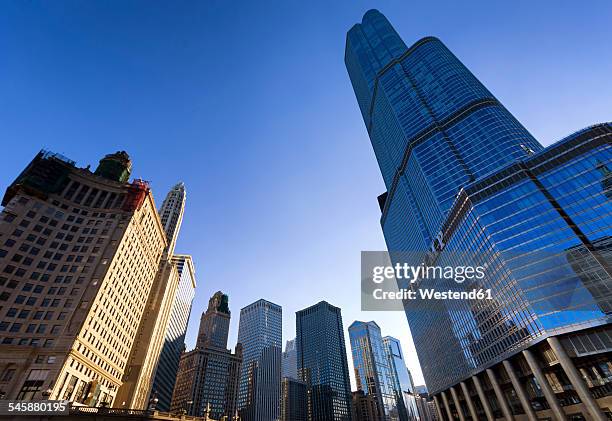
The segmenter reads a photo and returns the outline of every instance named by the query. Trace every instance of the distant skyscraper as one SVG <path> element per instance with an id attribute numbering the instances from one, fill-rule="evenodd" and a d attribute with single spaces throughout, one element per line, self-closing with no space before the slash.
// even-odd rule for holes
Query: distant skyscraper
<path id="1" fill-rule="evenodd" d="M 391 365 L 392 361 L 388 358 L 379 326 L 374 321 L 366 322 L 356 321 L 348 328 L 352 352 L 356 380 L 358 390 L 362 390 L 366 394 L 372 396 L 376 401 L 379 418 L 384 421 L 408 421 L 402 394 L 395 382 L 395 373 Z"/>
<path id="2" fill-rule="evenodd" d="M 310 307 L 296 312 L 296 342 L 298 357 L 298 373 L 303 381 L 308 384 L 308 401 L 309 421 L 351 421 L 351 391 L 341 312 L 340 308 L 323 301 Z"/>
<path id="3" fill-rule="evenodd" d="M 429 288 L 492 289 L 492 300 L 416 301 L 404 307 L 427 385 L 440 409 L 448 418 L 470 416 L 474 419 L 511 418 L 523 411 L 530 420 L 545 416 L 566 419 L 563 406 L 571 399 L 584 402 L 582 417 L 605 421 L 601 407 L 607 405 L 596 385 L 600 378 L 610 378 L 610 312 L 612 301 L 612 254 L 608 240 L 612 235 L 612 209 L 609 170 L 612 160 L 612 124 L 601 124 L 582 130 L 545 149 L 527 131 L 438 39 L 427 37 L 407 47 L 383 15 L 372 9 L 347 34 L 345 63 L 388 191 L 379 198 L 382 210 L 381 223 L 389 252 L 411 252 L 413 265 L 487 267 L 485 278 L 461 284 L 442 280 L 430 281 Z M 542 388 L 542 395 L 528 394 L 524 386 L 534 381 Z M 525 371 L 517 372 L 516 367 L 530 367 L 528 383 L 521 379 Z M 549 414 L 535 414 L 534 408 L 551 407 Z M 557 397 L 554 390 L 563 390 L 564 396 Z M 549 367 L 556 360 L 561 369 Z M 539 361 L 548 361 L 544 370 Z"/>
<path id="4" fill-rule="evenodd" d="M 213 347 L 223 349 L 227 347 L 227 342 L 229 333 L 230 319 L 230 313 L 228 303 L 228 296 L 219 291 L 210 299 L 207 311 L 202 314 L 197 338 L 196 347 L 200 348 Z"/>
<path id="5" fill-rule="evenodd" d="M 225 416 L 228 421 L 236 420 L 238 382 L 242 358 L 242 346 L 238 344 L 234 355 L 227 348 L 228 331 L 225 327 L 229 322 L 230 314 L 227 295 L 219 291 L 211 297 L 205 316 L 201 320 L 198 339 L 198 345 L 194 350 L 184 353 L 180 359 L 179 368 L 171 405 L 171 412 L 186 411 L 189 415 L 201 417 L 207 416 L 213 419 L 220 419 Z"/>
<path id="6" fill-rule="evenodd" d="M 407 368 L 400 341 L 394 337 L 386 336 L 383 340 L 386 355 L 393 378 L 394 389 L 398 400 L 403 400 L 408 415 L 410 415 L 410 408 L 414 406 L 407 400 L 406 395 L 414 392 L 410 373 Z"/>
<path id="7" fill-rule="evenodd" d="M 186 197 L 186 192 L 184 182 L 178 182 L 167 195 L 163 202 L 159 212 L 162 224 L 168 240 L 168 247 L 167 251 L 168 255 L 172 255 L 174 250 L 182 222 L 185 207 Z"/>
<path id="8" fill-rule="evenodd" d="M 305 382 L 291 377 L 283 377 L 281 384 L 281 406 L 280 421 L 308 421 L 307 400 L 307 386 Z"/>
<path id="9" fill-rule="evenodd" d="M 0 368 L 2 374 L 0 387 L 6 398 L 23 400 L 60 399 L 96 406 L 103 402 L 112 404 L 124 378 L 155 281 L 160 259 L 167 243 L 148 184 L 139 180 L 128 183 L 132 163 L 126 152 L 118 152 L 104 157 L 95 172 L 76 167 L 74 162 L 57 154 L 41 151 L 8 188 L 2 202 L 3 209 L 0 215 Z"/>
<path id="10" fill-rule="evenodd" d="M 296 343 L 295 338 L 287 341 L 285 346 L 285 350 L 282 355 L 282 377 L 298 379 L 297 364 L 297 354 Z"/>
<path id="11" fill-rule="evenodd" d="M 261 299 L 241 309 L 238 336 L 238 342 L 243 346 L 243 363 L 239 391 L 238 406 L 242 421 L 274 421 L 278 419 L 280 412 L 280 397 L 282 333 L 282 308 L 274 303 Z"/>
<path id="12" fill-rule="evenodd" d="M 173 255 L 172 259 L 178 270 L 179 281 L 175 299 L 172 307 L 167 330 L 153 382 L 152 392 L 158 400 L 157 409 L 161 411 L 169 411 L 180 358 L 185 349 L 185 337 L 196 286 L 195 271 L 191 256 L 185 255 Z"/>

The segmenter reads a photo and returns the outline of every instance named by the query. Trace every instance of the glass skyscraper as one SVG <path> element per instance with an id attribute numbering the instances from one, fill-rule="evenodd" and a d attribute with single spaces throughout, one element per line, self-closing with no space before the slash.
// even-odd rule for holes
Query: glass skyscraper
<path id="1" fill-rule="evenodd" d="M 348 328 L 351 346 L 357 386 L 358 390 L 362 390 L 365 394 L 370 395 L 376 400 L 379 419 L 385 421 L 407 421 L 407 416 L 401 391 L 397 388 L 395 383 L 396 377 L 386 353 L 385 347 L 379 326 L 373 321 L 367 322 L 355 321 Z"/>
<path id="2" fill-rule="evenodd" d="M 179 282 L 172 307 L 165 338 L 154 377 L 151 398 L 158 398 L 157 409 L 163 411 L 169 411 L 181 354 L 185 349 L 185 337 L 192 306 L 196 285 L 195 272 L 191 256 L 187 255 L 173 255 L 172 260 L 177 267 L 179 275 Z"/>
<path id="3" fill-rule="evenodd" d="M 382 210 L 381 223 L 389 252 L 411 252 L 414 265 L 487 267 L 485 279 L 461 284 L 439 280 L 427 286 L 439 289 L 491 288 L 494 299 L 405 302 L 405 310 L 428 388 L 435 398 L 442 418 L 490 419 L 525 414 L 529 419 L 546 416 L 563 420 L 571 405 L 582 403 L 578 416 L 602 421 L 609 410 L 604 399 L 610 395 L 611 371 L 612 331 L 609 324 L 612 295 L 612 203 L 610 198 L 612 158 L 612 124 L 601 124 L 584 129 L 545 149 L 527 131 L 438 39 L 427 36 L 408 48 L 383 15 L 372 9 L 347 34 L 345 63 L 388 191 L 379 198 Z"/>
<path id="4" fill-rule="evenodd" d="M 412 405 L 408 401 L 407 395 L 414 393 L 411 377 L 406 365 L 406 363 L 400 341 L 394 337 L 388 336 L 382 337 L 385 352 L 393 378 L 394 389 L 398 400 L 402 400 L 407 412 L 410 412 L 409 409 Z"/>
<path id="5" fill-rule="evenodd" d="M 238 400 L 238 404 L 241 420 L 246 421 L 274 421 L 278 419 L 280 414 L 282 329 L 282 308 L 278 305 L 261 299 L 241 309 L 239 325 L 238 342 L 243 346 L 243 359 Z"/>
<path id="6" fill-rule="evenodd" d="M 298 373 L 303 381 L 308 385 L 308 421 L 351 421 L 351 391 L 342 320 L 340 308 L 323 301 L 310 307 L 296 312 L 296 335 L 298 362 Z"/>

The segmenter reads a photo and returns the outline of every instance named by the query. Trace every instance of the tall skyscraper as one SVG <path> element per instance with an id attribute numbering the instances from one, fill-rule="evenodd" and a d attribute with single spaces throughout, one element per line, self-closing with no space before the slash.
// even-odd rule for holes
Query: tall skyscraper
<path id="1" fill-rule="evenodd" d="M 230 313 L 227 296 L 220 291 L 211 296 L 208 307 L 201 320 L 197 345 L 195 349 L 181 355 L 177 377 L 172 399 L 171 412 L 180 412 L 184 411 L 189 415 L 214 419 L 225 419 L 229 421 L 237 420 L 237 399 L 239 376 L 242 359 L 242 348 L 239 343 L 234 354 L 226 348 L 228 338 Z"/>
<path id="2" fill-rule="evenodd" d="M 121 385 L 155 279 L 159 263 L 167 243 L 148 184 L 138 180 L 128 183 L 132 163 L 126 152 L 120 152 L 103 157 L 94 173 L 77 167 L 74 162 L 57 154 L 41 151 L 9 187 L 2 201 L 4 208 L 0 216 L 0 364 L 2 391 L 8 399 L 38 400 L 46 397 L 94 405 L 112 403 Z"/>
<path id="3" fill-rule="evenodd" d="M 230 319 L 228 296 L 219 291 L 213 296 L 209 302 L 208 310 L 202 314 L 197 338 L 196 347 L 201 348 L 209 347 L 222 348 L 226 348 L 229 333 Z"/>
<path id="4" fill-rule="evenodd" d="M 243 346 L 243 361 L 238 401 L 238 407 L 242 421 L 276 421 L 280 415 L 282 327 L 282 308 L 274 303 L 261 299 L 241 309 L 238 336 L 238 342 Z"/>
<path id="5" fill-rule="evenodd" d="M 398 400 L 402 399 L 407 412 L 411 412 L 409 410 L 412 405 L 408 401 L 408 395 L 413 394 L 414 390 L 410 373 L 407 368 L 400 341 L 392 336 L 385 336 L 383 339 L 384 348 L 389 364 L 393 379 L 394 389 Z"/>
<path id="6" fill-rule="evenodd" d="M 185 349 L 185 337 L 192 306 L 192 302 L 195 294 L 196 280 L 194 266 L 190 255 L 173 255 L 172 260 L 178 271 L 179 281 L 175 299 L 173 303 L 164 341 L 152 386 L 152 394 L 150 398 L 158 398 L 157 409 L 161 411 L 169 411 L 180 358 Z"/>
<path id="7" fill-rule="evenodd" d="M 166 259 L 164 253 L 147 301 L 135 338 L 122 381 L 113 404 L 114 407 L 137 409 L 146 409 L 148 405 L 153 379 L 162 349 L 167 329 L 173 303 L 179 281 L 179 276 L 176 265 Z"/>
<path id="8" fill-rule="evenodd" d="M 403 398 L 395 383 L 395 373 L 388 358 L 379 325 L 372 321 L 368 322 L 354 321 L 348 329 L 351 344 L 355 376 L 358 389 L 373 397 L 375 401 L 379 418 L 383 421 L 408 421 Z"/>
<path id="9" fill-rule="evenodd" d="M 282 365 L 281 376 L 284 378 L 289 378 L 298 379 L 297 364 L 297 355 L 296 342 L 294 337 L 294 339 L 286 341 L 285 350 L 282 355 Z"/>
<path id="10" fill-rule="evenodd" d="M 131 353 L 122 384 L 117 394 L 115 406 L 137 409 L 146 409 L 153 393 L 159 402 L 158 392 L 152 388 L 159 363 L 168 368 L 175 360 L 178 364 L 179 355 L 170 356 L 166 353 L 162 354 L 168 335 L 185 335 L 187 321 L 185 321 L 182 332 L 170 332 L 169 328 L 176 328 L 176 324 L 170 325 L 171 317 L 176 316 L 176 311 L 186 297 L 177 295 L 181 281 L 181 275 L 178 264 L 185 261 L 178 259 L 174 259 L 173 253 L 182 221 L 186 197 L 184 183 L 179 183 L 167 194 L 160 211 L 160 217 L 167 239 L 167 245 L 159 265 L 158 271 L 137 333 L 137 339 Z M 171 397 L 168 392 L 171 386 L 167 384 L 162 386 L 164 391 L 161 397 L 162 405 L 169 405 L 168 401 Z M 165 361 L 168 356 L 171 361 Z"/>
<path id="11" fill-rule="evenodd" d="M 159 212 L 162 224 L 168 240 L 168 246 L 167 251 L 168 255 L 173 255 L 176 243 L 182 222 L 185 207 L 186 197 L 186 192 L 184 182 L 179 182 L 170 191 L 163 202 Z"/>
<path id="12" fill-rule="evenodd" d="M 167 237 L 168 244 L 158 272 L 160 289 L 160 294 L 165 297 L 165 306 L 158 309 L 154 307 L 151 313 L 155 315 L 162 314 L 167 316 L 160 320 L 155 320 L 153 324 L 159 332 L 156 337 L 154 343 L 159 356 L 155 361 L 156 365 L 154 377 L 148 374 L 146 384 L 147 388 L 140 394 L 150 393 L 149 400 L 154 399 L 158 401 L 157 408 L 161 410 L 169 410 L 180 357 L 185 348 L 184 340 L 190 315 L 191 306 L 195 293 L 195 274 L 193 262 L 191 256 L 174 254 L 175 246 L 180 230 L 184 213 L 186 198 L 186 191 L 184 183 L 180 182 L 175 185 L 166 196 L 159 211 L 161 222 Z M 137 403 L 139 408 L 145 403 L 144 399 Z M 141 361 L 136 361 L 136 365 L 142 365 Z"/>
<path id="13" fill-rule="evenodd" d="M 489 419 L 525 414 L 528 418 L 545 417 L 565 419 L 571 403 L 582 401 L 581 408 L 572 414 L 604 421 L 605 400 L 601 385 L 612 380 L 609 353 L 612 349 L 609 307 L 612 299 L 612 254 L 608 245 L 612 230 L 609 173 L 612 163 L 612 124 L 602 124 L 586 128 L 544 149 L 439 40 L 428 36 L 407 47 L 383 15 L 372 9 L 347 34 L 345 61 L 387 190 L 379 199 L 382 209 L 381 224 L 389 252 L 412 252 L 414 265 L 487 267 L 483 280 L 451 285 L 458 290 L 492 289 L 492 300 L 418 301 L 404 307 L 427 384 L 443 416 Z M 439 280 L 427 285 L 431 288 L 446 288 L 449 284 Z"/>
<path id="14" fill-rule="evenodd" d="M 351 421 L 351 390 L 341 313 L 341 309 L 323 301 L 312 306 L 296 312 L 296 341 L 298 357 L 298 373 L 303 381 L 308 385 L 308 405 L 309 421 Z"/>

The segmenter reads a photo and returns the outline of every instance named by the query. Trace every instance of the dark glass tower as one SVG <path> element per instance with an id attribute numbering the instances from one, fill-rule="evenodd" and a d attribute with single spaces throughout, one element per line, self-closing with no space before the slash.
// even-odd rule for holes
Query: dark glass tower
<path id="1" fill-rule="evenodd" d="M 296 312 L 296 333 L 298 364 L 298 373 L 303 381 L 308 385 L 308 421 L 351 421 L 351 392 L 341 312 L 339 308 L 324 301 L 317 304 L 300 311 Z"/>
<path id="2" fill-rule="evenodd" d="M 372 9 L 347 34 L 345 63 L 388 191 L 379 198 L 382 210 L 381 223 L 389 252 L 411 252 L 411 263 L 441 266 L 487 266 L 485 278 L 476 282 L 433 281 L 428 287 L 466 291 L 476 288 L 492 289 L 493 300 L 451 300 L 436 302 L 413 302 L 404 307 L 428 387 L 447 418 L 470 416 L 475 420 L 524 414 L 535 420 L 534 409 L 550 408 L 550 414 L 562 420 L 565 404 L 581 401 L 592 419 L 604 420 L 599 383 L 612 381 L 609 354 L 612 350 L 610 315 L 612 296 L 612 204 L 610 197 L 610 171 L 612 159 L 612 124 L 592 126 L 544 149 L 438 39 L 427 37 L 407 48 L 383 15 Z M 539 360 L 560 362 L 558 367 L 541 370 Z M 540 388 L 533 392 L 532 383 Z"/>

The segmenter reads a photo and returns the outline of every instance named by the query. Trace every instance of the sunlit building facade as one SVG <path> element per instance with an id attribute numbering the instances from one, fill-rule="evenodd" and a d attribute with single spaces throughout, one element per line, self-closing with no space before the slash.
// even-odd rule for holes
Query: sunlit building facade
<path id="1" fill-rule="evenodd" d="M 165 198 L 159 211 L 160 219 L 168 240 L 167 254 L 172 255 L 173 254 L 182 223 L 186 201 L 186 190 L 183 182 L 179 182 L 172 188 Z"/>
<path id="2" fill-rule="evenodd" d="M 177 314 L 185 297 L 184 291 L 182 296 L 178 295 L 180 286 L 185 291 L 185 285 L 179 266 L 184 267 L 186 259 L 175 259 L 173 254 L 183 218 L 186 197 L 184 183 L 178 183 L 167 195 L 159 212 L 167 243 L 144 311 L 125 373 L 122 385 L 117 394 L 115 406 L 136 409 L 145 409 L 150 406 L 149 402 L 154 400 L 163 407 L 168 408 L 172 384 L 161 384 L 161 398 L 153 388 L 158 366 L 162 365 L 161 372 L 168 371 L 174 362 L 178 363 L 180 353 L 170 356 L 166 344 L 169 336 L 185 336 L 187 321 L 185 321 L 182 332 L 177 330 Z M 165 379 L 173 382 L 176 375 L 175 370 L 171 379 Z M 189 262 L 193 270 L 190 256 L 188 257 Z M 164 379 L 160 376 L 158 383 Z"/>
<path id="3" fill-rule="evenodd" d="M 158 266 L 167 243 L 148 184 L 139 180 L 128 183 L 132 163 L 125 151 L 107 155 L 94 172 L 76 167 L 75 162 L 56 154 L 41 151 L 8 188 L 2 202 L 4 208 L 0 217 L 0 389 L 7 399 L 39 400 L 45 398 L 66 400 L 89 405 L 112 404 L 121 385 L 156 276 Z"/>
<path id="4" fill-rule="evenodd" d="M 185 337 L 195 292 L 196 282 L 194 265 L 190 255 L 173 255 L 172 260 L 177 268 L 179 279 L 178 287 L 172 308 L 164 341 L 152 386 L 151 399 L 157 399 L 157 408 L 161 411 L 169 411 L 181 353 L 185 350 Z"/>
<path id="5" fill-rule="evenodd" d="M 610 307 L 612 275 L 609 237 L 612 230 L 610 183 L 612 125 L 605 124 L 589 127 L 544 149 L 448 49 L 436 38 L 426 37 L 407 47 L 383 15 L 372 9 L 347 34 L 345 61 L 387 190 L 379 200 L 382 211 L 381 223 L 389 252 L 411 252 L 413 265 L 487 267 L 485 279 L 463 283 L 439 280 L 430 287 L 466 291 L 476 288 L 492 289 L 492 300 L 416 301 L 404 307 L 426 382 L 438 405 L 440 417 L 484 419 L 523 417 L 565 419 L 569 415 L 602 421 L 612 413 L 610 361 Z M 410 288 L 420 288 L 419 281 Z"/>

